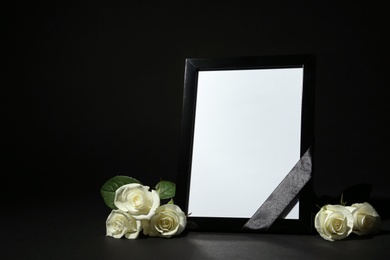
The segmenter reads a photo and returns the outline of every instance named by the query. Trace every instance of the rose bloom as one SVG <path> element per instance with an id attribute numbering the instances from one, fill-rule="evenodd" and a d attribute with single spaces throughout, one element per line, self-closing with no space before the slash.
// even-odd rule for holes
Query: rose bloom
<path id="1" fill-rule="evenodd" d="M 150 219 L 154 215 L 155 211 L 160 205 L 160 199 L 158 193 L 154 190 L 149 190 L 149 187 L 137 183 L 133 183 L 124 185 L 117 189 L 115 193 L 114 203 L 117 208 L 121 210 L 129 213 L 135 218 L 141 220 L 146 219 Z"/>
<path id="2" fill-rule="evenodd" d="M 185 228 L 187 221 L 186 216 L 179 206 L 172 204 L 166 204 L 161 206 L 156 210 L 156 214 L 148 221 L 143 221 L 143 227 L 145 235 L 163 237 L 168 238 L 174 235 L 179 235 Z"/>
<path id="3" fill-rule="evenodd" d="M 341 205 L 327 205 L 322 207 L 315 217 L 315 227 L 320 236 L 325 239 L 329 241 L 340 240 L 345 238 L 352 232 L 353 228 L 353 217 L 350 211 L 345 207 Z"/>
<path id="4" fill-rule="evenodd" d="M 124 212 L 120 210 L 112 210 L 106 221 L 106 236 L 110 236 L 118 239 L 125 235 L 125 237 L 129 239 L 133 239 L 137 238 L 142 228 L 141 226 L 141 222 L 133 217 L 128 213 Z"/>
<path id="5" fill-rule="evenodd" d="M 382 222 L 380 217 L 376 210 L 369 203 L 365 202 L 363 203 L 357 203 L 353 204 L 348 208 L 351 212 L 354 219 L 354 223 L 353 232 L 359 235 L 365 235 L 377 233 L 381 230 L 381 226 Z"/>

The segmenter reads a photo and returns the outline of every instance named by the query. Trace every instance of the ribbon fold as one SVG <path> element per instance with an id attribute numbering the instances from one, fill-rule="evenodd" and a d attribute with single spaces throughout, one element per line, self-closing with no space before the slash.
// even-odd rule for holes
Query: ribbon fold
<path id="1" fill-rule="evenodd" d="M 312 171 L 312 148 L 310 147 L 292 169 L 261 206 L 249 220 L 244 224 L 243 229 L 258 230 L 267 230 L 291 202 L 310 179 Z"/>

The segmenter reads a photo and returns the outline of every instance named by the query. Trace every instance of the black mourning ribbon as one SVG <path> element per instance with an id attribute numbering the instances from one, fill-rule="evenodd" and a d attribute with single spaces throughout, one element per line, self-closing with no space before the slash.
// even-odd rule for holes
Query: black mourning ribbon
<path id="1" fill-rule="evenodd" d="M 310 147 L 292 169 L 261 206 L 249 220 L 244 224 L 243 229 L 258 230 L 267 230 L 297 195 L 309 180 L 311 178 L 312 166 L 312 152 Z"/>

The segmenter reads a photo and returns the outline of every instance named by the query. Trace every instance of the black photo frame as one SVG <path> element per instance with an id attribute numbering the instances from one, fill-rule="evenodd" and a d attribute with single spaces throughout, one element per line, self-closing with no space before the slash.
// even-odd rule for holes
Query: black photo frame
<path id="1" fill-rule="evenodd" d="M 312 180 L 308 181 L 294 200 L 266 231 L 248 230 L 242 228 L 251 216 L 306 151 L 314 145 L 314 90 L 315 56 L 310 54 L 304 55 L 287 55 L 213 58 L 190 58 L 185 60 L 185 72 L 182 114 L 182 131 L 178 169 L 177 189 L 175 201 L 188 216 L 187 230 L 195 231 L 228 232 L 307 233 L 312 232 Z M 288 218 L 289 210 L 294 211 L 293 217 Z M 267 193 L 259 195 L 263 190 Z"/>

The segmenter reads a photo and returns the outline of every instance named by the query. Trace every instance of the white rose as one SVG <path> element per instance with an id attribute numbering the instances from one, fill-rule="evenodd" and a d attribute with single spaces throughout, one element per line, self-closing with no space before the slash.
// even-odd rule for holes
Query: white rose
<path id="1" fill-rule="evenodd" d="M 139 220 L 150 219 L 154 215 L 155 211 L 160 205 L 160 199 L 158 193 L 154 190 L 150 190 L 148 186 L 144 186 L 137 183 L 133 183 L 124 185 L 117 189 L 115 193 L 114 203 L 117 208 L 121 210 L 129 213 L 135 218 Z"/>
<path id="2" fill-rule="evenodd" d="M 353 217 L 350 211 L 345 207 L 341 205 L 327 205 L 322 207 L 315 217 L 315 227 L 320 236 L 325 239 L 330 241 L 339 240 L 345 238 L 352 232 L 353 226 Z"/>
<path id="3" fill-rule="evenodd" d="M 106 236 L 110 236 L 118 239 L 125 235 L 125 237 L 129 239 L 133 239 L 137 238 L 142 228 L 141 226 L 141 222 L 133 217 L 128 213 L 124 212 L 120 210 L 112 210 L 106 221 Z"/>
<path id="4" fill-rule="evenodd" d="M 181 210 L 179 206 L 172 204 L 161 205 L 156 211 L 156 214 L 148 221 L 143 221 L 144 234 L 146 235 L 153 236 L 164 237 L 168 238 L 174 235 L 179 235 L 185 228 L 187 221 L 185 213 Z"/>
<path id="5" fill-rule="evenodd" d="M 352 204 L 349 208 L 351 212 L 354 219 L 354 223 L 353 232 L 359 235 L 365 235 L 377 233 L 381 230 L 381 226 L 382 222 L 380 217 L 376 210 L 369 203 L 365 202 L 363 203 L 358 203 Z"/>

